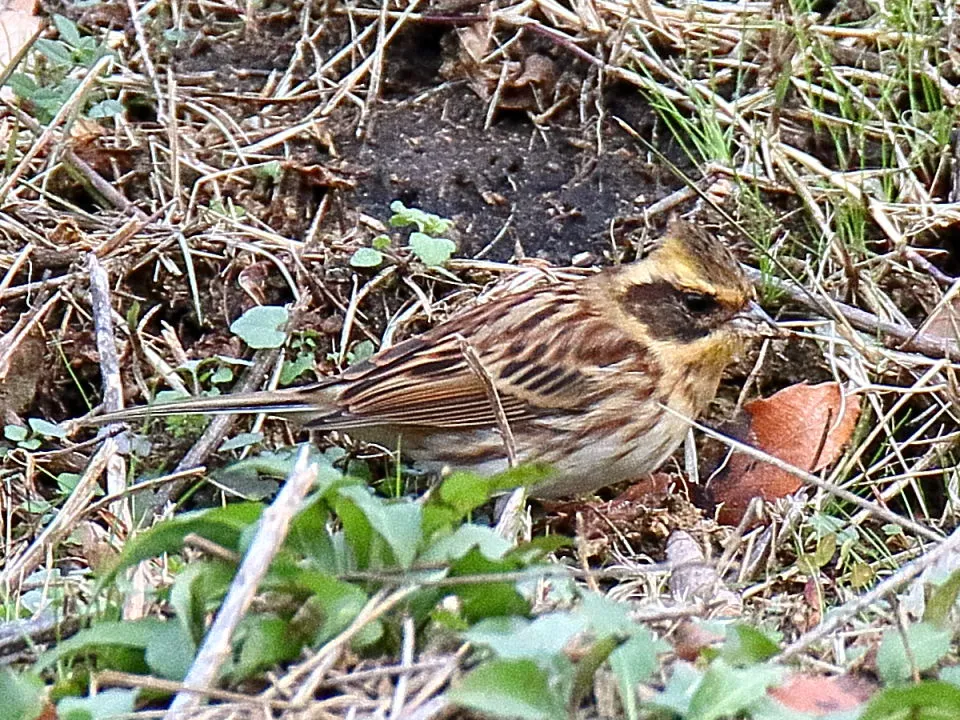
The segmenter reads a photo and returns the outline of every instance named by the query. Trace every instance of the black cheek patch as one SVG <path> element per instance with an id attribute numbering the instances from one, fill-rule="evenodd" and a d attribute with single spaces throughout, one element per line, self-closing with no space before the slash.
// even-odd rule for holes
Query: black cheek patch
<path id="1" fill-rule="evenodd" d="M 646 326 L 651 337 L 656 340 L 677 340 L 683 342 L 691 342 L 707 335 L 710 330 L 708 323 L 693 317 L 683 305 L 682 293 L 665 280 L 631 286 L 624 295 L 624 309 Z"/>

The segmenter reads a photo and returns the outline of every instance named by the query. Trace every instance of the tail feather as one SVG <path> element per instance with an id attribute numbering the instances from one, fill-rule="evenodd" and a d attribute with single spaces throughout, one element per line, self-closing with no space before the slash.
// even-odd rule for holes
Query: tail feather
<path id="1" fill-rule="evenodd" d="M 327 409 L 315 393 L 306 394 L 301 387 L 296 389 L 273 391 L 263 391 L 207 397 L 192 397 L 174 401 L 135 407 L 88 418 L 86 424 L 99 425 L 189 414 L 248 414 L 271 413 L 290 415 L 305 414 L 309 415 L 321 414 Z"/>

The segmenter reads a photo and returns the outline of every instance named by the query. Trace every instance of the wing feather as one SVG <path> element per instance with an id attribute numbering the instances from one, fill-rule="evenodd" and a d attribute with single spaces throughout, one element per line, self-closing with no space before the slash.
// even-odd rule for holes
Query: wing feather
<path id="1" fill-rule="evenodd" d="M 405 341 L 346 371 L 332 387 L 336 409 L 307 423 L 313 428 L 358 428 L 381 425 L 463 429 L 496 427 L 497 419 L 484 382 L 464 359 L 461 343 L 464 339 L 477 355 L 495 387 L 508 422 L 521 423 L 551 414 L 580 412 L 616 388 L 604 377 L 610 366 L 641 359 L 645 354 L 639 343 L 625 338 L 623 332 L 610 323 L 576 282 L 538 286 L 524 292 L 496 298 L 442 324 L 422 336 Z"/>

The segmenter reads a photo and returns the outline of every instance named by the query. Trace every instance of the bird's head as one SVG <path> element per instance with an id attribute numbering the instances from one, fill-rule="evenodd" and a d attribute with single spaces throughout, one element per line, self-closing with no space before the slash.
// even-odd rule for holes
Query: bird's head
<path id="1" fill-rule="evenodd" d="M 656 353 L 664 367 L 697 367 L 707 371 L 706 375 L 719 377 L 720 372 L 734 357 L 745 339 L 776 326 L 757 303 L 754 288 L 732 254 L 719 239 L 690 222 L 672 221 L 656 249 L 641 261 L 621 268 L 613 282 L 612 297 L 619 306 L 623 320 L 632 333 Z"/>

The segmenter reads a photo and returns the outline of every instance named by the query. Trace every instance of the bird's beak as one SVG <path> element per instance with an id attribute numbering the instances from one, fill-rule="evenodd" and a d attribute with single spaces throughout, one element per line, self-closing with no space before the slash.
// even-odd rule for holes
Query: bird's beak
<path id="1" fill-rule="evenodd" d="M 773 338 L 784 337 L 786 333 L 762 308 L 757 302 L 750 300 L 746 307 L 733 317 L 732 324 L 737 330 L 747 335 Z"/>

